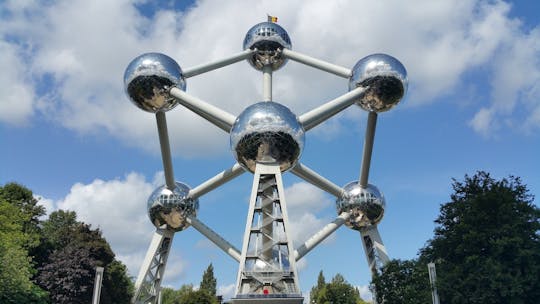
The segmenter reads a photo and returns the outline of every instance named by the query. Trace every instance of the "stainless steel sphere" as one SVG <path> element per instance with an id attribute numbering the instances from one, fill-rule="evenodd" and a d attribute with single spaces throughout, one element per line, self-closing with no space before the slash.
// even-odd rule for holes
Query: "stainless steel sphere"
<path id="1" fill-rule="evenodd" d="M 135 58 L 128 66 L 125 71 L 124 78 L 124 84 L 126 93 L 131 101 L 142 110 L 154 113 L 161 111 L 167 111 L 173 108 L 177 105 L 176 101 L 169 93 L 170 87 L 177 87 L 185 91 L 185 80 L 181 68 L 172 58 L 160 53 L 146 53 Z"/>
<path id="2" fill-rule="evenodd" d="M 254 172 L 256 163 L 278 163 L 282 172 L 287 170 L 294 166 L 299 158 L 304 146 L 304 131 L 297 117 L 286 107 L 278 103 L 269 101 L 254 104 L 245 109 L 238 117 L 233 125 L 230 134 L 230 143 L 233 153 L 239 164 L 249 171 Z"/>
<path id="3" fill-rule="evenodd" d="M 336 206 L 338 214 L 345 212 L 350 212 L 351 216 L 345 224 L 350 228 L 357 230 L 379 223 L 382 220 L 386 203 L 383 194 L 375 186 L 370 184 L 365 188 L 361 187 L 358 181 L 354 181 L 349 183 L 344 187 L 340 198 L 336 202 Z"/>
<path id="4" fill-rule="evenodd" d="M 166 224 L 166 229 L 177 231 L 185 230 L 189 225 L 186 220 L 187 216 L 195 216 L 199 206 L 199 201 L 187 197 L 190 190 L 188 186 L 180 182 L 176 182 L 176 188 L 172 191 L 170 190 L 164 185 L 156 189 L 151 195 L 148 200 L 147 206 L 149 218 L 154 225 L 158 228 L 162 227 Z"/>
<path id="5" fill-rule="evenodd" d="M 367 91 L 356 103 L 366 111 L 382 112 L 387 111 L 399 103 L 406 93 L 408 84 L 407 73 L 405 68 L 400 61 L 393 57 L 385 54 L 372 54 L 358 61 L 352 69 L 352 75 L 349 81 L 349 91 L 359 87 L 366 87 Z"/>
<path id="6" fill-rule="evenodd" d="M 282 57 L 281 50 L 284 48 L 291 49 L 291 42 L 288 34 L 282 27 L 275 23 L 271 22 L 262 22 L 252 27 L 247 33 L 244 39 L 243 45 L 243 49 L 257 49 L 257 52 L 247 59 L 248 61 L 255 69 L 260 70 L 267 65 L 271 66 L 272 70 L 276 70 L 283 66 L 286 62 L 286 58 Z"/>

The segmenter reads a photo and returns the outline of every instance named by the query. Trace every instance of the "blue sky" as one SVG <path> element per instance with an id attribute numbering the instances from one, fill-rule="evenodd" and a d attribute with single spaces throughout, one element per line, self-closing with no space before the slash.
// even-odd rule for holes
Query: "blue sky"
<path id="1" fill-rule="evenodd" d="M 411 259 L 432 235 L 440 204 L 449 200 L 451 180 L 483 169 L 495 177 L 520 176 L 534 195 L 540 193 L 540 18 L 538 1 L 368 1 L 177 1 L 122 1 L 3 1 L 0 5 L 0 117 L 0 185 L 14 180 L 31 188 L 50 212 L 59 208 L 76 210 L 81 220 L 101 229 L 117 254 L 135 276 L 154 229 L 147 218 L 145 206 L 149 194 L 164 181 L 154 116 L 136 109 L 124 95 L 122 78 L 126 65 L 140 53 L 155 51 L 170 55 L 185 69 L 240 52 L 243 38 L 249 27 L 266 19 L 266 13 L 275 15 L 291 37 L 293 50 L 350 68 L 362 57 L 383 51 L 401 60 L 409 72 L 409 95 L 393 110 L 379 115 L 370 179 L 387 197 L 387 209 L 379 230 L 391 258 Z M 228 135 L 180 106 L 167 113 L 176 179 L 194 187 L 235 163 L 228 148 Z M 358 178 L 366 115 L 359 107 L 353 107 L 307 133 L 302 162 L 340 186 Z M 165 285 L 177 287 L 185 283 L 198 284 L 203 271 L 212 261 L 221 291 L 229 296 L 236 280 L 237 264 L 192 228 L 175 235 Z M 339 271 L 354 285 L 366 286 L 370 278 L 358 233 L 343 227 L 299 263 L 301 288 L 307 296 L 321 268 L 329 278 Z M 237 64 L 187 80 L 187 92 L 237 115 L 250 104 L 262 100 L 262 75 L 245 63 Z M 291 61 L 274 74 L 274 98 L 299 115 L 346 92 L 348 81 Z M 240 248 L 252 177 L 247 172 L 234 181 L 201 198 L 198 218 Z M 334 199 L 287 173 L 283 176 L 297 244 L 335 217 Z"/>

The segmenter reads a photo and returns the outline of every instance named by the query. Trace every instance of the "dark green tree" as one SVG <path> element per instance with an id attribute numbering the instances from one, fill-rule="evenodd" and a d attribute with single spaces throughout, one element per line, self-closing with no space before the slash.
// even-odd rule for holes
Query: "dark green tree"
<path id="1" fill-rule="evenodd" d="M 77 221 L 75 212 L 61 210 L 52 213 L 47 221 L 43 223 L 43 252 L 47 252 L 47 258 L 39 269 L 37 280 L 40 285 L 50 293 L 51 300 L 56 303 L 87 303 L 91 300 L 94 283 L 96 265 L 105 268 L 101 296 L 101 303 L 105 304 L 114 303 L 129 303 L 133 288 L 124 265 L 116 260 L 113 252 L 99 229 L 92 229 L 90 225 Z"/>
<path id="2" fill-rule="evenodd" d="M 436 221 L 435 235 L 421 252 L 421 260 L 437 262 L 438 288 L 441 303 L 537 303 L 540 296 L 540 210 L 533 203 L 533 199 L 526 186 L 522 184 L 520 178 L 512 176 L 495 181 L 487 172 L 479 172 L 472 176 L 466 175 L 463 182 L 453 180 L 453 188 L 454 192 L 451 196 L 451 201 L 442 205 L 440 214 Z"/>
<path id="3" fill-rule="evenodd" d="M 392 260 L 381 269 L 381 274 L 375 276 L 372 282 L 376 291 L 375 295 L 378 303 L 407 304 L 431 303 L 431 290 L 427 268 L 426 264 L 421 263 L 416 260 L 408 260 L 404 261 L 396 260 Z"/>
<path id="4" fill-rule="evenodd" d="M 216 295 L 216 291 L 217 281 L 214 275 L 214 269 L 212 264 L 211 262 L 203 274 L 202 280 L 201 280 L 199 289 L 207 291 L 209 294 L 215 297 Z"/>

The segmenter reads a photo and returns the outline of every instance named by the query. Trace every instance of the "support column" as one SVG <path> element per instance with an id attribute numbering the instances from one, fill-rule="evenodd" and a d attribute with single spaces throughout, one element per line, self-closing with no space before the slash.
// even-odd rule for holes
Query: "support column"
<path id="1" fill-rule="evenodd" d="M 173 231 L 162 229 L 157 229 L 154 235 L 144 260 L 141 266 L 135 285 L 135 291 L 132 299 L 132 303 L 137 304 L 156 304 L 159 298 L 160 288 L 169 253 L 174 235 Z"/>
<path id="2" fill-rule="evenodd" d="M 303 298 L 300 293 L 294 255 L 294 249 L 290 235 L 287 210 L 280 168 L 278 164 L 264 164 L 258 163 L 256 166 L 244 239 L 238 274 L 236 296 L 232 299 L 232 303 L 250 304 L 255 303 L 303 304 Z"/>

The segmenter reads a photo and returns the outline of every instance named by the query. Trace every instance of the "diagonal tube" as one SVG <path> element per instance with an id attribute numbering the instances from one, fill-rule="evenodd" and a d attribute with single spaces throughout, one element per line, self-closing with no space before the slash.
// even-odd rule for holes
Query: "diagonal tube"
<path id="1" fill-rule="evenodd" d="M 368 184 L 368 180 L 371 160 L 374 142 L 375 130 L 376 130 L 377 116 L 378 116 L 376 112 L 371 111 L 368 115 L 367 125 L 366 130 L 364 144 L 362 161 L 362 165 L 360 175 L 359 183 L 362 188 L 366 188 Z"/>
<path id="2" fill-rule="evenodd" d="M 241 256 L 240 251 L 214 231 L 196 218 L 192 216 L 188 216 L 186 220 L 189 224 L 215 244 L 226 253 L 234 259 L 240 263 Z"/>
<path id="3" fill-rule="evenodd" d="M 165 112 L 159 111 L 156 114 L 156 119 L 161 150 L 162 159 L 163 165 L 166 184 L 167 188 L 172 191 L 176 188 L 176 186 L 172 164 L 170 148 L 168 132 Z"/>
<path id="4" fill-rule="evenodd" d="M 291 169 L 291 173 L 292 173 L 308 182 L 329 193 L 339 198 L 341 196 L 342 188 L 341 188 L 325 178 L 315 172 L 306 166 L 300 163 L 299 162 L 296 166 Z"/>
<path id="5" fill-rule="evenodd" d="M 285 48 L 282 51 L 283 56 L 290 59 L 309 66 L 331 73 L 344 78 L 349 78 L 352 74 L 351 70 L 340 66 L 317 59 Z"/>
<path id="6" fill-rule="evenodd" d="M 321 123 L 353 104 L 360 96 L 364 94 L 366 88 L 358 87 L 351 91 L 308 112 L 300 116 L 299 119 L 305 131 L 307 131 Z"/>
<path id="7" fill-rule="evenodd" d="M 346 212 L 342 212 L 335 220 L 328 224 L 316 233 L 311 237 L 303 244 L 295 250 L 294 255 L 296 261 L 300 260 L 304 256 L 321 242 L 325 239 L 346 222 L 350 217 L 350 213 Z"/>
<path id="8" fill-rule="evenodd" d="M 200 185 L 194 188 L 189 192 L 188 197 L 193 198 L 191 199 L 196 199 L 205 194 L 228 182 L 244 173 L 246 171 L 237 163 L 231 168 L 221 172 L 215 176 L 206 181 Z"/>
<path id="9" fill-rule="evenodd" d="M 199 115 L 223 130 L 229 133 L 236 119 L 235 116 L 210 104 L 188 94 L 178 88 L 174 87 L 170 91 L 170 95 L 176 98 L 178 102 L 190 110 Z"/>
<path id="10" fill-rule="evenodd" d="M 201 74 L 238 62 L 244 60 L 253 54 L 256 50 L 247 49 L 247 50 L 241 52 L 220 60 L 215 61 L 205 64 L 193 67 L 188 68 L 183 71 L 183 76 L 186 78 L 192 77 Z"/>

